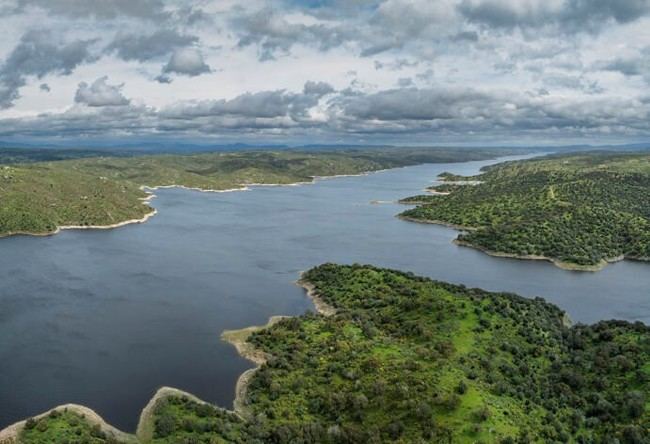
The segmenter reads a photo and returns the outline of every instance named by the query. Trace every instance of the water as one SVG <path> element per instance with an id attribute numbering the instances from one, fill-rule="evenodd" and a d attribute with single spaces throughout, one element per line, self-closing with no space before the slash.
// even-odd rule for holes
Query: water
<path id="1" fill-rule="evenodd" d="M 313 185 L 289 187 L 260 187 L 250 192 L 202 193 L 175 189 L 159 190 L 153 202 L 159 213 L 146 224 L 105 231 L 66 231 L 51 237 L 11 237 L 0 242 L 0 428 L 61 403 L 74 402 L 91 407 L 116 426 L 133 432 L 139 413 L 158 387 L 165 385 L 181 388 L 225 407 L 231 407 L 236 379 L 251 364 L 238 356 L 232 347 L 219 340 L 221 330 L 265 323 L 270 315 L 298 315 L 313 307 L 300 288 L 292 284 L 301 271 L 323 262 L 366 263 L 406 270 L 438 279 L 494 290 L 509 290 L 528 296 L 542 296 L 567 310 L 574 320 L 584 322 L 615 318 L 650 322 L 650 265 L 628 261 L 612 264 L 596 274 L 561 270 L 548 263 L 495 258 L 451 243 L 457 232 L 449 228 L 401 221 L 394 216 L 405 207 L 395 204 L 371 204 L 371 200 L 392 201 L 421 192 L 442 170 L 471 175 L 490 161 L 458 164 L 434 164 L 391 170 L 365 176 L 322 180 Z"/>

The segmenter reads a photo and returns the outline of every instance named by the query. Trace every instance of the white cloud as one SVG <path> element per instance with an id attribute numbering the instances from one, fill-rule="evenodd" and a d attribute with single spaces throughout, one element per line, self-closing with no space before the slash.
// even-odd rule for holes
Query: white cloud
<path id="1" fill-rule="evenodd" d="M 179 48 L 174 51 L 168 63 L 163 67 L 163 73 L 167 74 L 172 73 L 189 76 L 191 77 L 210 72 L 211 68 L 206 64 L 200 51 L 195 48 L 190 47 L 188 48 Z"/>
<path id="2" fill-rule="evenodd" d="M 105 76 L 99 78 L 89 85 L 85 82 L 80 83 L 75 96 L 75 102 L 85 104 L 92 107 L 117 106 L 122 106 L 127 105 L 131 102 L 121 92 L 123 85 L 109 85 L 107 82 L 109 77 Z"/>
<path id="3" fill-rule="evenodd" d="M 650 136 L 648 113 L 650 26 L 650 0 L 439 0 L 332 0 L 308 7 L 284 0 L 237 2 L 233 0 L 107 0 L 99 3 L 80 0 L 0 0 L 0 28 L 8 30 L 0 45 L 0 138 L 57 134 L 112 137 L 133 134 L 172 134 L 176 137 L 311 138 L 340 140 L 377 139 L 465 140 L 469 132 L 479 139 L 521 140 L 536 137 L 561 141 L 579 137 L 644 138 Z"/>

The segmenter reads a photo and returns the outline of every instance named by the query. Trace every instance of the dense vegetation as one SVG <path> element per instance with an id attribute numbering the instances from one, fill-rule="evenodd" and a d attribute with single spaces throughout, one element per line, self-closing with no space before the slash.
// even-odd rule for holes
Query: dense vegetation
<path id="1" fill-rule="evenodd" d="M 402 202 L 421 205 L 401 214 L 405 219 L 446 223 L 470 229 L 458 237 L 461 243 L 478 247 L 494 253 L 504 253 L 521 257 L 541 256 L 553 259 L 566 266 L 589 269 L 604 265 L 606 261 L 624 257 L 642 260 L 650 259 L 650 154 L 633 154 L 591 153 L 578 155 L 556 156 L 516 162 L 508 162 L 489 168 L 481 175 L 464 179 L 482 182 L 474 185 L 460 185 L 456 182 L 443 184 L 432 188 L 435 192 L 449 192 L 448 196 L 433 194 L 408 198 Z M 458 177 L 444 176 L 442 180 L 458 180 Z"/>
<path id="2" fill-rule="evenodd" d="M 142 199 L 148 195 L 135 184 L 127 181 L 116 181 L 78 171 L 71 168 L 61 167 L 64 163 L 38 164 L 26 166 L 8 166 L 0 167 L 0 236 L 15 233 L 46 233 L 55 231 L 58 226 L 73 225 L 111 225 L 122 221 L 141 218 L 153 209 L 143 204 Z"/>
<path id="3" fill-rule="evenodd" d="M 39 419 L 28 419 L 20 436 L 19 442 L 27 444 L 127 444 L 132 440 L 125 441 L 120 440 L 111 434 L 104 432 L 99 425 L 91 425 L 85 417 L 71 411 L 66 410 L 64 411 L 53 411 L 44 417 Z"/>
<path id="4" fill-rule="evenodd" d="M 215 444 L 238 443 L 243 444 L 257 442 L 257 437 L 252 434 L 253 429 L 250 424 L 235 413 L 203 403 L 196 402 L 185 397 L 180 396 L 163 399 L 156 407 L 153 442 L 157 444 L 203 443 Z"/>
<path id="5" fill-rule="evenodd" d="M 307 153 L 294 151 L 219 153 L 188 155 L 165 155 L 122 157 L 97 157 L 58 161 L 0 165 L 0 236 L 15 233 L 49 233 L 63 225 L 110 225 L 132 219 L 140 219 L 152 210 L 140 200 L 147 195 L 139 188 L 143 185 L 150 186 L 180 185 L 188 187 L 217 190 L 237 188 L 254 183 L 289 183 L 311 181 L 313 176 L 352 174 L 426 162 L 443 162 L 490 158 L 505 151 L 425 149 L 382 149 L 374 151 L 364 150 Z M 53 154 L 52 150 L 28 151 L 37 159 Z M 12 151 L 5 157 L 0 156 L 0 160 L 13 159 L 20 154 Z M 60 153 L 62 157 L 78 154 L 83 157 L 85 151 L 70 154 Z"/>
<path id="6" fill-rule="evenodd" d="M 338 310 L 330 317 L 312 314 L 283 320 L 250 336 L 249 341 L 272 357 L 253 376 L 248 389 L 243 417 L 181 396 L 160 402 L 155 410 L 154 443 L 294 443 L 465 442 L 538 443 L 561 442 L 596 443 L 650 443 L 650 328 L 639 323 L 613 321 L 567 327 L 562 310 L 539 299 L 532 300 L 509 294 L 487 292 L 420 278 L 408 273 L 358 265 L 344 266 L 325 264 L 306 272 L 305 279 L 314 285 L 321 298 Z"/>
<path id="7" fill-rule="evenodd" d="M 73 159 L 104 156 L 113 156 L 118 157 L 131 156 L 137 153 L 124 149 L 108 150 L 74 148 L 5 148 L 0 148 L 0 165 L 4 165 L 41 162 L 68 160 Z"/>

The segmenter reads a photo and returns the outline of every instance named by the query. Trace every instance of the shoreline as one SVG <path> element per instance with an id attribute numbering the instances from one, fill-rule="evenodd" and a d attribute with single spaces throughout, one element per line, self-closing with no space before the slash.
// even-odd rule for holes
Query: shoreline
<path id="1" fill-rule="evenodd" d="M 235 188 L 221 189 L 206 189 L 198 187 L 191 187 L 175 184 L 150 186 L 141 184 L 140 189 L 149 195 L 140 199 L 144 205 L 157 196 L 153 193 L 157 189 L 170 189 L 177 188 L 192 191 L 207 193 L 224 193 L 231 192 L 252 191 L 257 187 L 283 187 L 309 185 L 321 180 L 325 180 L 346 177 L 356 177 L 365 176 L 389 170 L 393 168 L 372 170 L 356 174 L 346 174 L 327 176 L 313 176 L 311 181 L 283 183 L 255 183 L 243 184 L 239 187 Z M 128 225 L 146 223 L 148 219 L 158 214 L 155 208 L 148 207 L 152 210 L 141 218 L 125 220 L 111 224 L 101 225 L 63 225 L 57 226 L 54 230 L 46 232 L 39 232 L 19 231 L 4 233 L 0 233 L 0 239 L 15 236 L 25 236 L 46 237 L 58 234 L 64 230 L 103 230 L 119 228 Z"/>
<path id="2" fill-rule="evenodd" d="M 137 443 L 137 439 L 135 435 L 124 432 L 107 423 L 102 417 L 90 408 L 76 404 L 64 404 L 55 407 L 35 416 L 29 418 L 15 423 L 1 430 L 0 431 L 0 444 L 17 444 L 19 436 L 23 429 L 28 419 L 38 420 L 47 416 L 54 411 L 66 411 L 74 413 L 82 417 L 91 425 L 98 425 L 104 433 L 126 443 Z"/>
<path id="3" fill-rule="evenodd" d="M 137 219 L 129 219 L 111 224 L 101 225 L 59 225 L 54 230 L 47 232 L 39 232 L 41 233 L 22 231 L 4 233 L 0 234 L 0 239 L 15 236 L 24 236 L 45 237 L 54 236 L 64 230 L 105 230 L 119 228 L 128 225 L 146 223 L 149 219 L 157 214 L 157 210 L 147 205 L 152 199 L 156 197 L 154 193 L 146 191 L 143 187 L 139 187 L 148 194 L 146 197 L 140 198 L 142 204 L 151 210 L 141 218 Z"/>
<path id="4" fill-rule="evenodd" d="M 490 250 L 484 247 L 457 238 L 451 241 L 456 245 L 475 249 L 493 257 L 505 258 L 521 260 L 527 260 L 546 261 L 551 263 L 561 269 L 569 271 L 590 272 L 595 272 L 603 270 L 607 265 L 625 260 L 644 261 L 649 261 L 642 258 L 629 257 L 622 255 L 612 258 L 607 258 L 602 260 L 598 264 L 588 265 L 581 265 L 563 261 L 555 258 L 539 255 L 520 255 L 512 253 L 501 252 Z M 434 220 L 412 218 L 407 216 L 398 215 L 396 217 L 404 221 L 425 224 L 439 225 L 455 229 L 461 231 L 475 231 L 479 228 L 470 227 Z"/>
<path id="5" fill-rule="evenodd" d="M 315 286 L 304 278 L 304 272 L 300 272 L 300 278 L 294 283 L 301 287 L 306 291 L 306 295 L 311 299 L 314 305 L 317 312 L 318 313 L 324 316 L 331 316 L 336 313 L 336 309 L 332 306 L 325 302 L 318 294 Z"/>
<path id="6" fill-rule="evenodd" d="M 475 249 L 493 257 L 507 258 L 521 260 L 547 261 L 561 269 L 569 271 L 592 272 L 602 271 L 608 264 L 619 262 L 626 259 L 625 255 L 621 255 L 613 258 L 608 258 L 601 260 L 598 264 L 588 265 L 584 265 L 576 264 L 545 256 L 539 255 L 520 255 L 512 253 L 501 252 L 490 250 L 484 247 L 479 246 L 463 240 L 455 239 L 452 242 L 456 245 Z"/>
<path id="7" fill-rule="evenodd" d="M 235 392 L 235 398 L 233 401 L 233 412 L 243 418 L 251 418 L 246 406 L 246 393 L 251 380 L 255 373 L 270 357 L 269 355 L 256 348 L 251 344 L 247 342 L 248 337 L 255 332 L 263 330 L 272 326 L 284 319 L 290 318 L 293 316 L 278 315 L 270 317 L 266 324 L 259 326 L 250 326 L 239 329 L 229 330 L 224 330 L 220 337 L 224 341 L 234 346 L 240 356 L 254 363 L 255 367 L 247 370 L 240 375 L 236 383 Z M 306 290 L 306 295 L 311 299 L 317 312 L 323 316 L 330 316 L 336 313 L 336 309 L 323 301 L 317 293 L 314 285 L 303 279 L 304 272 L 300 272 L 300 278 L 294 283 Z"/>
<path id="8" fill-rule="evenodd" d="M 154 395 L 142 410 L 139 419 L 134 437 L 137 439 L 137 442 L 147 443 L 153 439 L 154 427 L 153 417 L 155 408 L 159 402 L 169 397 L 175 396 L 182 397 L 186 397 L 200 404 L 209 404 L 192 394 L 175 388 L 165 386 L 158 389 Z"/>
<path id="9" fill-rule="evenodd" d="M 134 444 L 150 442 L 153 437 L 153 413 L 155 408 L 160 401 L 173 396 L 186 397 L 197 403 L 209 404 L 192 394 L 179 389 L 164 386 L 158 389 L 141 412 L 135 433 L 128 433 L 120 430 L 105 421 L 98 413 L 87 407 L 76 404 L 65 404 L 57 406 L 42 413 L 20 421 L 8 426 L 0 431 L 0 444 L 18 444 L 18 439 L 28 419 L 33 419 L 37 420 L 46 417 L 53 411 L 57 411 L 61 412 L 66 411 L 74 413 L 80 416 L 84 419 L 91 425 L 99 425 L 102 431 L 108 435 L 126 444 Z"/>
<path id="10" fill-rule="evenodd" d="M 15 444 L 28 418 L 42 418 L 52 411 L 67 409 L 83 416 L 92 424 L 99 424 L 102 430 L 128 443 L 146 442 L 149 433 L 153 431 L 151 423 L 155 407 L 159 401 L 170 396 L 185 396 L 196 402 L 209 404 L 192 394 L 172 387 L 160 387 L 141 412 L 136 430 L 134 434 L 124 432 L 109 424 L 98 414 L 88 407 L 75 404 L 63 404 L 0 429 L 0 444 Z M 312 176 L 312 181 L 281 184 L 247 184 L 237 188 L 216 190 L 188 187 L 181 185 L 139 186 L 148 195 L 140 199 L 144 205 L 157 196 L 152 192 L 158 189 L 179 188 L 191 191 L 224 193 L 222 192 L 252 191 L 251 187 L 297 186 L 314 184 L 318 181 L 346 177 L 360 177 L 401 168 L 406 168 L 427 163 L 447 163 L 445 162 L 426 162 L 421 164 L 417 164 L 367 171 L 356 174 L 346 174 L 326 176 Z M 241 356 L 259 365 L 247 370 L 239 376 L 236 386 L 236 394 L 233 404 L 233 410 L 217 406 L 215 407 L 241 416 L 244 408 L 243 401 L 250 379 L 261 365 L 248 357 L 230 338 L 226 339 L 224 335 L 250 330 L 246 337 L 255 331 L 267 328 L 280 320 L 292 316 L 272 316 L 265 326 L 248 327 L 238 330 L 227 330 L 221 333 L 222 339 L 232 344 Z M 106 225 L 79 226 L 75 225 L 59 226 L 54 231 L 41 233 L 15 232 L 0 234 L 0 238 L 18 235 L 35 236 L 52 236 L 63 230 L 110 229 L 138 223 L 144 223 L 157 214 L 157 209 L 149 207 L 151 211 L 139 219 L 132 219 Z M 317 312 L 324 316 L 330 316 L 336 313 L 336 309 L 325 302 L 317 293 L 314 285 L 303 279 L 304 272 L 301 272 L 300 277 L 295 283 L 305 289 L 307 295 L 312 301 Z M 479 159 L 475 161 L 492 161 L 500 159 L 498 158 Z M 258 355 L 263 352 L 257 351 Z"/>
<path id="11" fill-rule="evenodd" d="M 81 405 L 73 404 L 62 404 L 30 418 L 39 419 L 48 415 L 53 411 L 66 409 L 82 416 L 92 425 L 98 424 L 104 432 L 128 444 L 148 443 L 153 437 L 153 416 L 156 405 L 162 400 L 168 397 L 175 396 L 186 397 L 197 403 L 214 405 L 207 402 L 188 392 L 174 388 L 165 386 L 159 388 L 141 411 L 135 433 L 126 433 L 109 424 L 98 414 L 89 408 Z M 246 392 L 251 379 L 255 372 L 269 359 L 268 355 L 249 344 L 246 340 L 252 333 L 268 328 L 282 320 L 293 316 L 276 315 L 270 317 L 268 322 L 261 326 L 250 326 L 234 330 L 224 330 L 219 337 L 234 346 L 240 356 L 254 363 L 255 367 L 244 371 L 239 377 L 236 384 L 232 410 L 215 405 L 215 407 L 237 415 L 245 419 L 248 418 L 245 402 Z M 301 272 L 300 279 L 294 283 L 304 288 L 308 297 L 313 301 L 316 311 L 323 316 L 330 316 L 335 313 L 335 309 L 323 301 L 316 292 L 315 286 L 302 278 L 305 272 Z M 0 444 L 17 444 L 19 436 L 28 418 L 0 429 Z"/>
<path id="12" fill-rule="evenodd" d="M 438 191 L 432 188 L 426 188 L 425 191 L 431 195 L 442 196 L 450 195 L 452 193 L 450 192 L 446 192 Z"/>
<path id="13" fill-rule="evenodd" d="M 392 170 L 417 166 L 426 164 L 445 163 L 464 163 L 468 161 L 460 161 L 456 162 L 428 162 L 364 171 L 353 174 L 339 174 L 320 176 L 319 175 L 311 176 L 311 180 L 307 181 L 283 183 L 256 183 L 240 184 L 237 188 L 215 189 L 209 189 L 198 187 L 190 187 L 183 185 L 176 184 L 151 186 L 147 185 L 142 185 L 138 187 L 148 195 L 140 200 L 145 204 L 157 196 L 153 192 L 159 189 L 170 189 L 177 188 L 192 191 L 208 193 L 222 193 L 231 192 L 252 191 L 257 187 L 283 187 L 309 185 L 316 183 L 317 181 L 348 177 L 360 177 Z M 152 207 L 152 211 L 146 214 L 141 219 L 131 219 L 111 224 L 101 225 L 90 225 L 86 226 L 80 225 L 57 226 L 55 230 L 47 232 L 37 232 L 21 231 L 4 233 L 0 233 L 0 239 L 13 236 L 35 236 L 39 237 L 52 236 L 57 234 L 64 230 L 107 229 L 119 228 L 127 225 L 143 223 L 147 222 L 149 218 L 157 215 L 157 210 Z M 475 161 L 498 161 L 499 157 L 481 159 Z"/>
<path id="14" fill-rule="evenodd" d="M 233 401 L 233 412 L 243 418 L 250 418 L 246 406 L 246 394 L 248 386 L 253 375 L 261 366 L 267 362 L 270 356 L 255 347 L 247 341 L 251 334 L 268 328 L 290 316 L 279 316 L 271 316 L 266 324 L 259 326 L 249 326 L 241 329 L 229 330 L 224 330 L 219 337 L 224 341 L 234 346 L 238 354 L 242 357 L 254 363 L 256 366 L 245 371 L 238 377 L 235 388 L 235 397 Z"/>
<path id="15" fill-rule="evenodd" d="M 409 222 L 424 224 L 437 225 L 443 226 L 461 231 L 476 231 L 477 228 L 460 225 L 455 224 L 442 221 L 425 219 L 421 219 L 413 218 L 408 216 L 404 216 L 399 214 L 395 216 L 399 219 Z"/>

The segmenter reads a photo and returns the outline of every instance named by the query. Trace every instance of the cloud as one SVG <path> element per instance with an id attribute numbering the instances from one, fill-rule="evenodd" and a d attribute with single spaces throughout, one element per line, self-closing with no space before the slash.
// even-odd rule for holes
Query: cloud
<path id="1" fill-rule="evenodd" d="M 407 136 L 409 141 L 458 140 L 480 142 L 488 140 L 507 140 L 514 135 L 539 140 L 575 137 L 583 138 L 628 137 L 647 134 L 650 129 L 650 100 L 643 101 L 613 97 L 586 97 L 568 102 L 558 95 L 517 93 L 505 90 L 495 91 L 459 87 L 451 88 L 399 88 L 369 93 L 358 91 L 328 92 L 329 88 L 311 85 L 298 92 L 274 90 L 243 94 L 230 100 L 187 101 L 159 109 L 138 105 L 92 107 L 76 105 L 62 113 L 51 113 L 29 118 L 0 120 L 0 136 L 46 137 L 57 136 L 68 137 L 174 135 L 185 137 L 231 136 L 241 139 L 305 137 L 312 140 L 316 135 L 333 140 L 403 140 Z M 320 111 L 318 117 L 313 117 L 311 111 L 317 107 Z M 327 101 L 320 100 L 327 95 Z"/>
<path id="2" fill-rule="evenodd" d="M 314 82 L 310 81 L 305 83 L 302 93 L 294 93 L 283 90 L 262 91 L 255 93 L 246 93 L 229 100 L 207 100 L 196 102 L 189 102 L 176 105 L 162 111 L 161 115 L 171 118 L 179 119 L 212 116 L 235 116 L 266 119 L 281 118 L 301 119 L 306 116 L 308 110 L 317 105 L 322 97 L 333 92 L 335 88 L 324 82 Z"/>
<path id="3" fill-rule="evenodd" d="M 567 102 L 561 96 L 520 94 L 509 91 L 490 91 L 459 87 L 453 88 L 429 88 L 421 89 L 409 87 L 382 91 L 370 94 L 350 94 L 340 97 L 332 103 L 330 126 L 348 134 L 365 134 L 368 138 L 402 134 L 414 137 L 419 134 L 431 138 L 445 137 L 454 140 L 476 137 L 479 141 L 497 139 L 506 140 L 516 134 L 516 138 L 533 137 L 543 137 L 547 138 L 592 137 L 599 135 L 642 135 L 650 129 L 650 104 L 634 100 L 615 98 L 582 98 Z"/>
<path id="4" fill-rule="evenodd" d="M 376 60 L 374 62 L 374 67 L 376 70 L 385 69 L 396 71 L 403 70 L 401 69 L 415 67 L 419 65 L 419 61 L 413 61 L 403 58 L 399 58 L 390 62 L 383 62 Z"/>
<path id="5" fill-rule="evenodd" d="M 451 40 L 457 42 L 478 42 L 479 40 L 479 36 L 477 32 L 475 31 L 461 31 L 451 37 Z"/>
<path id="6" fill-rule="evenodd" d="M 162 0 L 139 0 L 135 1 L 131 0 L 18 0 L 17 10 L 23 10 L 36 7 L 47 11 L 53 14 L 72 17 L 93 17 L 99 19 L 114 19 L 120 17 L 131 17 L 150 20 L 160 20 L 165 18 L 169 15 L 165 11 L 165 6 Z"/>
<path id="7" fill-rule="evenodd" d="M 398 86 L 402 88 L 413 87 L 414 85 L 413 79 L 408 77 L 406 78 L 399 78 L 397 82 Z"/>
<path id="8" fill-rule="evenodd" d="M 568 5 L 564 14 L 563 19 L 579 23 L 584 23 L 592 21 L 604 21 L 612 19 L 619 23 L 626 23 L 634 21 L 650 13 L 650 1 L 646 0 L 568 0 Z"/>
<path id="9" fill-rule="evenodd" d="M 0 0 L 0 26 L 8 32 L 0 44 L 0 115 L 0 137 L 23 134 L 43 136 L 158 134 L 259 137 L 290 137 L 378 140 L 435 140 L 536 137 L 554 141 L 562 137 L 649 137 L 650 131 L 648 120 L 650 67 L 649 0 L 326 0 L 257 2 L 166 0 Z M 121 85 L 112 84 L 104 74 L 138 88 L 138 105 L 128 100 Z M 41 114 L 44 106 L 65 112 Z M 218 70 L 218 76 L 200 75 Z M 78 89 L 74 104 L 69 98 Z"/>
<path id="10" fill-rule="evenodd" d="M 628 76 L 632 76 L 641 75 L 647 72 L 647 65 L 641 58 L 618 58 L 609 62 L 605 62 L 601 65 L 601 69 L 608 71 L 615 71 Z"/>
<path id="11" fill-rule="evenodd" d="M 587 30 L 592 31 L 599 30 L 602 24 L 612 20 L 618 23 L 628 23 L 636 20 L 650 13 L 650 1 L 646 0 L 523 0 L 519 1 L 499 0 L 463 0 L 458 6 L 459 11 L 468 21 L 496 28 L 538 28 L 546 26 L 552 26 L 566 32 L 574 33 Z"/>
<path id="12" fill-rule="evenodd" d="M 181 5 L 173 14 L 177 21 L 188 26 L 193 26 L 205 24 L 206 25 L 210 25 L 214 24 L 214 17 L 210 14 L 207 13 L 202 9 L 193 5 Z"/>
<path id="13" fill-rule="evenodd" d="M 108 76 L 98 78 L 90 86 L 85 82 L 80 83 L 74 98 L 75 102 L 85 104 L 91 107 L 118 106 L 128 105 L 130 102 L 121 92 L 123 85 L 111 85 L 107 84 Z"/>
<path id="14" fill-rule="evenodd" d="M 327 94 L 334 92 L 335 90 L 331 85 L 325 82 L 319 82 L 309 81 L 305 83 L 303 90 L 304 94 L 307 95 L 320 97 Z"/>
<path id="15" fill-rule="evenodd" d="M 20 97 L 19 89 L 26 85 L 26 76 L 34 76 L 39 79 L 50 73 L 55 73 L 68 76 L 78 65 L 94 59 L 89 50 L 92 40 L 78 40 L 67 43 L 60 43 L 50 32 L 30 31 L 22 36 L 21 40 L 9 55 L 0 68 L 0 108 L 7 108 L 13 106 L 14 101 Z"/>
<path id="16" fill-rule="evenodd" d="M 623 75 L 628 77 L 641 76 L 646 82 L 650 84 L 650 46 L 644 48 L 635 55 L 620 56 L 610 60 L 599 61 L 594 64 L 594 68 L 600 70 L 614 72 L 618 72 Z"/>
<path id="17" fill-rule="evenodd" d="M 315 46 L 324 51 L 339 46 L 352 37 L 356 33 L 346 27 L 320 23 L 310 24 L 290 22 L 281 14 L 270 8 L 265 8 L 254 12 L 242 11 L 230 21 L 239 38 L 237 44 L 241 48 L 256 44 L 259 48 L 259 59 L 263 61 L 275 59 L 278 54 L 286 55 L 296 43 Z"/>
<path id="18" fill-rule="evenodd" d="M 403 88 L 383 91 L 377 93 L 365 95 L 357 95 L 342 101 L 342 107 L 345 115 L 365 120 L 395 121 L 400 120 L 432 120 L 449 119 L 463 115 L 474 117 L 490 112 L 491 105 L 487 110 L 485 106 L 489 100 L 487 95 L 470 89 L 444 89 L 440 90 L 411 88 Z"/>
<path id="19" fill-rule="evenodd" d="M 121 58 L 125 60 L 136 60 L 142 62 L 166 55 L 179 48 L 189 46 L 197 42 L 198 38 L 194 36 L 181 34 L 172 29 L 160 29 L 149 35 L 128 34 L 124 33 L 118 34 L 111 44 L 104 50 L 108 53 L 115 53 Z"/>
<path id="20" fill-rule="evenodd" d="M 559 88 L 574 91 L 580 91 L 589 94 L 596 94 L 604 92 L 604 90 L 597 81 L 591 81 L 584 76 L 572 75 L 561 73 L 550 73 L 542 76 L 542 82 L 546 87 L 553 88 Z"/>
<path id="21" fill-rule="evenodd" d="M 168 74 L 173 73 L 192 77 L 211 72 L 211 68 L 206 64 L 200 51 L 195 48 L 178 48 L 173 53 L 168 63 L 163 68 L 163 74 Z"/>
<path id="22" fill-rule="evenodd" d="M 321 2 L 316 7 L 300 3 L 303 17 L 288 19 L 282 10 L 267 7 L 256 11 L 242 11 L 232 20 L 232 24 L 239 38 L 238 46 L 245 47 L 257 44 L 260 60 L 270 60 L 290 54 L 291 48 L 298 44 L 313 47 L 324 52 L 346 45 L 353 45 L 362 57 L 368 57 L 392 50 L 398 50 L 407 46 L 420 44 L 429 45 L 438 40 L 448 39 L 457 34 L 457 13 L 454 0 L 384 0 L 350 2 L 346 5 L 339 1 Z"/>

